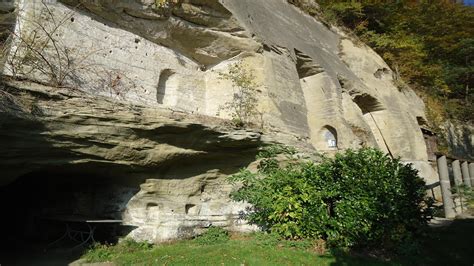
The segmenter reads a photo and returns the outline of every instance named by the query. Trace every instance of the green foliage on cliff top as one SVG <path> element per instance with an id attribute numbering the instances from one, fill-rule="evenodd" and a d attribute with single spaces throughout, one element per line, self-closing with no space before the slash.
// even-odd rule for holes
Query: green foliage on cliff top
<path id="1" fill-rule="evenodd" d="M 434 127 L 439 126 L 439 122 L 448 118 L 452 118 L 463 121 L 473 121 L 474 103 L 474 96 L 472 92 L 474 85 L 474 8 L 451 3 L 447 1 L 413 1 L 407 0 L 383 2 L 369 1 L 317 0 L 321 7 L 321 16 L 329 22 L 342 25 L 350 29 L 362 40 L 378 52 L 397 74 L 420 94 L 427 103 L 427 109 L 432 109 L 428 115 Z"/>

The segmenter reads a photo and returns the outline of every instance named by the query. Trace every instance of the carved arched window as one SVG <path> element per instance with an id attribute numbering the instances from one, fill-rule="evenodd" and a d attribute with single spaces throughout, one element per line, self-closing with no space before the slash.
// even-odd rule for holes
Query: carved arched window
<path id="1" fill-rule="evenodd" d="M 176 81 L 174 77 L 175 72 L 169 69 L 165 69 L 161 71 L 158 84 L 156 97 L 159 104 L 167 104 L 167 98 L 169 99 L 175 92 L 171 91 L 176 89 Z"/>
<path id="2" fill-rule="evenodd" d="M 324 126 L 322 130 L 322 134 L 325 142 L 327 146 L 327 148 L 331 148 L 332 149 L 337 148 L 337 131 L 333 127 L 326 125 L 328 126 Z"/>

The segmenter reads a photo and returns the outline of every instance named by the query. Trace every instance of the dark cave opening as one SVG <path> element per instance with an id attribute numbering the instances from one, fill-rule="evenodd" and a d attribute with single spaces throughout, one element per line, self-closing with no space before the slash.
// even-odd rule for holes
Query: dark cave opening
<path id="1" fill-rule="evenodd" d="M 32 172 L 24 175 L 7 185 L 0 187 L 0 206 L 2 213 L 0 225 L 3 232 L 0 244 L 2 251 L 11 250 L 16 251 L 27 247 L 46 250 L 51 249 L 79 247 L 85 247 L 93 242 L 92 238 L 83 245 L 77 245 L 84 242 L 88 236 L 89 229 L 93 228 L 94 241 L 112 243 L 117 241 L 119 237 L 126 235 L 132 228 L 124 226 L 120 222 L 127 203 L 134 194 L 138 191 L 138 187 L 111 176 L 100 175 L 74 170 L 55 169 Z M 75 232 L 73 238 L 67 237 L 53 244 L 64 235 L 68 227 Z M 76 231 L 87 233 L 77 233 Z"/>

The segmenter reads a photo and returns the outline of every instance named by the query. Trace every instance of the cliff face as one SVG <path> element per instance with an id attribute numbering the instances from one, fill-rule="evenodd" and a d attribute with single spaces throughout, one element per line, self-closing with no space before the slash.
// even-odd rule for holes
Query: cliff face
<path id="1" fill-rule="evenodd" d="M 373 146 L 415 165 L 429 183 L 437 182 L 437 176 L 430 165 L 420 125 L 425 119 L 423 102 L 409 89 L 401 90 L 395 86 L 391 70 L 379 56 L 366 46 L 355 43 L 339 29 L 330 29 L 283 0 L 262 1 L 246 0 L 194 0 L 178 1 L 158 7 L 154 1 L 86 1 L 64 0 L 59 3 L 43 5 L 32 1 L 19 1 L 19 13 L 10 50 L 4 69 L 5 75 L 50 85 L 53 71 L 59 78 L 57 66 L 62 66 L 62 89 L 22 82 L 12 82 L 7 86 L 13 95 L 35 106 L 34 118 L 14 119 L 12 114 L 1 121 L 0 130 L 3 151 L 0 167 L 6 174 L 0 181 L 4 185 L 28 173 L 58 170 L 54 175 L 67 177 L 70 172 L 107 176 L 108 180 L 126 180 L 121 186 L 126 192 L 115 215 L 122 215 L 127 223 L 137 227 L 131 234 L 137 238 L 158 241 L 196 233 L 211 224 L 242 230 L 250 229 L 238 216 L 244 205 L 230 202 L 228 195 L 231 188 L 225 181 L 225 176 L 251 164 L 259 145 L 276 141 L 315 151 L 331 153 L 341 149 Z M 258 130 L 238 130 L 227 127 L 221 122 L 231 118 L 231 113 L 221 107 L 235 99 L 236 90 L 231 81 L 221 78 L 237 62 L 253 74 L 258 85 L 255 124 L 261 125 Z M 25 45 L 35 30 L 44 35 L 53 32 L 51 44 L 41 46 L 41 52 L 56 68 L 24 61 Z"/>
<path id="2" fill-rule="evenodd" d="M 2 178 L 0 184 L 12 196 L 4 199 L 0 188 L 1 205 L 8 210 L 17 204 L 26 205 L 15 212 L 32 212 L 39 216 L 57 215 L 69 212 L 124 220 L 126 224 L 137 227 L 131 234 L 138 239 L 160 241 L 172 238 L 190 236 L 209 226 L 225 226 L 232 230 L 249 230 L 249 226 L 239 217 L 239 213 L 246 205 L 233 202 L 227 197 L 232 188 L 226 181 L 225 176 L 249 165 L 254 160 L 259 146 L 272 140 L 263 138 L 261 133 L 248 130 L 228 129 L 220 120 L 161 109 L 115 102 L 103 97 L 89 95 L 82 92 L 47 87 L 32 83 L 20 82 L 3 87 L 15 101 L 9 101 L 8 112 L 3 107 L 0 121 L 2 154 L 1 159 Z M 13 221 L 16 217 L 14 211 L 11 215 Z"/>
<path id="3" fill-rule="evenodd" d="M 449 150 L 451 151 L 453 156 L 470 160 L 474 160 L 474 125 L 471 123 L 462 123 L 458 121 L 446 121 L 444 124 L 444 129 L 447 133 L 446 138 Z"/>

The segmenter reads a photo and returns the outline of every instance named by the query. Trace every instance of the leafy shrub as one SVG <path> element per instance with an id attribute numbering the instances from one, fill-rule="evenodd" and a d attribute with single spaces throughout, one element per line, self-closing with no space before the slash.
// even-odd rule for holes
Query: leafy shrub
<path id="1" fill-rule="evenodd" d="M 281 145 L 269 145 L 271 146 L 267 146 L 260 150 L 260 151 L 257 156 L 257 159 L 266 158 L 270 158 L 275 157 L 280 154 L 282 154 L 291 155 L 296 153 L 296 150 L 292 147 Z"/>
<path id="2" fill-rule="evenodd" d="M 197 237 L 196 237 L 195 241 L 199 244 L 204 245 L 221 244 L 227 242 L 229 239 L 229 235 L 227 231 L 222 228 L 218 227 L 210 227 L 205 233 Z"/>
<path id="3" fill-rule="evenodd" d="M 246 214 L 249 221 L 260 226 L 264 230 L 270 231 L 288 239 L 321 238 L 326 239 L 329 245 L 341 247 L 365 247 L 381 245 L 390 248 L 412 241 L 414 236 L 422 232 L 430 215 L 425 195 L 424 181 L 417 176 L 417 172 L 409 165 L 404 165 L 397 159 L 392 159 L 376 149 L 365 148 L 357 151 L 349 150 L 341 154 L 337 154 L 333 159 L 325 158 L 322 163 L 317 165 L 311 162 L 292 162 L 282 166 L 274 163 L 268 164 L 273 158 L 264 158 L 259 165 L 266 165 L 255 174 L 245 169 L 230 177 L 231 182 L 238 182 L 242 185 L 230 195 L 235 201 L 246 201 L 254 205 Z"/>

